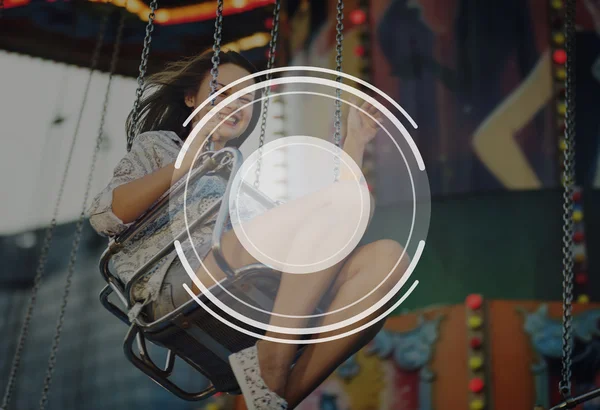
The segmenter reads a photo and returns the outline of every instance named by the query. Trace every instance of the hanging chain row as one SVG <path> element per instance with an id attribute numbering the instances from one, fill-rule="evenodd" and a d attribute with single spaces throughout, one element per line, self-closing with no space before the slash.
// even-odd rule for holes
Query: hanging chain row
<path id="1" fill-rule="evenodd" d="M 57 221 L 58 214 L 74 150 L 75 143 L 81 123 L 91 84 L 92 76 L 97 66 L 103 41 L 108 19 L 108 14 L 103 16 L 96 41 L 96 46 L 93 53 L 88 77 L 83 96 L 81 107 L 79 111 L 73 136 L 64 171 L 62 177 L 54 210 L 52 219 L 49 226 L 46 231 L 44 240 L 34 279 L 34 283 L 31 292 L 29 303 L 19 336 L 17 346 L 11 367 L 8 382 L 0 409 L 7 410 L 10 404 L 14 390 L 20 364 L 25 343 L 27 339 L 34 308 L 37 301 L 37 296 L 45 271 L 47 259 Z"/>
<path id="2" fill-rule="evenodd" d="M 56 329 L 49 359 L 41 397 L 39 410 L 44 410 L 47 403 L 59 345 L 69 296 L 72 283 L 72 278 L 74 274 L 77 255 L 82 235 L 88 200 L 96 165 L 98 155 L 103 139 L 104 126 L 106 117 L 109 98 L 112 82 L 120 50 L 122 36 L 126 15 L 122 10 L 110 64 L 108 82 L 104 97 L 100 123 L 87 180 L 81 212 L 77 222 L 75 236 L 72 244 L 69 262 L 67 270 L 66 281 Z"/>
<path id="3" fill-rule="evenodd" d="M 254 188 L 259 189 L 262 158 L 262 151 L 265 139 L 269 103 L 270 99 L 270 85 L 265 86 L 265 93 L 263 103 L 263 107 L 258 149 L 258 157 L 257 166 L 255 172 Z M 266 77 L 267 83 L 272 77 L 270 71 L 274 66 L 279 27 L 279 20 L 281 4 L 281 0 L 275 0 L 275 5 L 273 11 L 273 25 L 271 29 L 271 34 L 269 46 Z"/>
<path id="4" fill-rule="evenodd" d="M 130 151 L 135 135 L 135 126 L 138 122 L 140 113 L 139 110 L 139 106 L 144 89 L 145 77 L 152 38 L 152 33 L 154 29 L 155 12 L 158 7 L 157 0 L 153 0 L 150 4 L 150 12 L 145 34 L 144 42 L 139 69 L 139 72 L 137 80 L 136 98 L 134 102 L 132 114 L 132 125 L 129 130 L 129 133 L 127 137 L 127 151 Z"/>
<path id="5" fill-rule="evenodd" d="M 574 189 L 575 121 L 575 40 L 574 36 L 575 0 L 567 0 L 566 4 L 565 27 L 565 32 L 567 56 L 566 69 L 567 73 L 565 83 L 567 109 L 565 117 L 565 140 L 563 182 L 564 188 L 563 198 L 564 202 L 563 207 L 563 307 L 562 364 L 561 381 L 559 385 L 560 391 L 564 399 L 571 398 L 571 369 L 572 347 L 572 311 L 573 289 L 573 195 Z"/>
<path id="6" fill-rule="evenodd" d="M 336 87 L 335 113 L 334 116 L 334 141 L 336 148 L 336 153 L 334 159 L 334 179 L 336 182 L 339 178 L 341 139 L 341 119 L 342 115 L 341 110 L 341 89 Z M 336 70 L 338 73 L 342 73 L 343 45 L 343 16 L 344 3 L 343 0 L 337 0 L 336 31 Z M 336 79 L 337 83 L 342 83 L 342 78 L 339 74 Z"/>

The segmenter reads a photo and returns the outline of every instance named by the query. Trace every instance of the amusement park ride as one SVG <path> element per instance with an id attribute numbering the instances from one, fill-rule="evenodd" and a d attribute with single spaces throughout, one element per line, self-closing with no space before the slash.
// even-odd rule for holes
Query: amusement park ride
<path id="1" fill-rule="evenodd" d="M 479 294 L 470 295 L 463 304 L 392 317 L 371 344 L 347 361 L 298 408 L 363 409 L 395 408 L 418 409 L 527 409 L 600 409 L 600 378 L 598 374 L 600 319 L 600 305 L 573 305 L 573 204 L 577 199 L 574 183 L 575 102 L 574 97 L 575 0 L 565 0 L 564 50 L 556 55 L 555 62 L 564 67 L 565 107 L 564 164 L 563 304 L 530 301 L 514 302 L 485 299 Z M 109 269 L 109 260 L 122 249 L 122 245 L 159 214 L 167 204 L 162 200 L 131 227 L 111 241 L 100 262 L 101 272 L 107 284 L 100 294 L 101 303 L 127 327 L 124 348 L 127 359 L 165 389 L 186 400 L 202 400 L 220 392 L 235 394 L 240 392 L 227 360 L 229 354 L 254 344 L 256 340 L 216 321 L 192 300 L 160 320 L 148 322 L 140 315 L 130 314 L 134 307 L 129 294 L 132 284 L 125 286 Z M 213 80 L 218 73 L 219 55 L 224 39 L 223 18 L 242 19 L 239 15 L 274 5 L 269 37 L 247 35 L 241 38 L 228 37 L 230 43 L 244 41 L 268 46 L 267 69 L 274 65 L 280 22 L 281 0 L 219 0 L 212 2 L 167 2 L 161 11 L 157 0 L 146 3 L 140 0 L 114 0 L 111 6 L 100 0 L 93 0 L 93 6 L 107 11 L 100 25 L 89 74 L 103 66 L 113 76 L 122 48 L 132 46 L 123 42 L 126 18 L 133 14 L 146 21 L 141 58 L 137 77 L 138 89 L 133 111 L 135 119 L 147 69 L 152 66 L 151 47 L 161 41 L 155 32 L 167 32 L 169 26 L 216 17 L 214 31 L 204 37 L 214 39 Z M 228 277 L 225 286 L 235 289 L 251 287 L 259 293 L 277 287 L 277 272 L 261 264 L 247 266 L 236 270 L 229 266 L 220 253 L 220 237 L 227 220 L 229 184 L 224 199 L 192 224 L 199 224 L 217 214 L 217 223 L 213 239 L 213 251 L 220 266 Z M 29 305 L 1 407 L 9 409 L 20 361 L 56 220 L 56 214 L 48 230 Z M 238 169 L 241 163 L 240 151 L 228 148 L 217 152 L 209 152 L 192 178 L 211 172 L 224 178 Z M 177 361 L 184 361 L 210 380 L 211 385 L 202 391 L 186 392 L 169 378 Z M 110 61 L 100 61 L 100 51 L 109 26 L 107 22 L 116 5 L 122 10 L 114 36 L 114 47 Z M 65 308 L 61 312 L 39 408 L 46 406 Z M 165 367 L 158 366 L 148 354 L 148 342 L 169 350 Z M 336 42 L 338 55 L 336 70 L 342 71 L 343 24 L 338 19 Z M 44 52 L 13 38 L 0 41 L 3 48 L 30 47 L 30 52 Z M 4 8 L 16 8 L 29 4 L 31 0 L 4 0 Z M 160 253 L 134 276 L 138 279 L 165 253 Z M 83 212 L 72 248 L 76 252 L 84 221 Z M 96 160 L 102 129 L 102 120 L 96 149 L 92 163 Z M 272 206 L 266 198 L 256 197 L 267 207 Z M 336 8 L 340 14 L 345 4 L 339 0 Z M 43 6 L 63 7 L 60 2 L 52 2 Z M 131 74 L 132 61 L 122 70 Z M 108 299 L 112 295 L 118 296 L 119 305 Z M 62 304 L 67 304 L 69 280 Z M 138 34 L 126 33 L 130 41 Z M 72 42 L 72 51 L 82 46 Z M 102 117 L 106 115 L 107 92 Z M 554 318 L 562 314 L 562 325 Z M 70 264 L 69 278 L 74 274 Z M 134 137 L 129 135 L 128 147 Z"/>

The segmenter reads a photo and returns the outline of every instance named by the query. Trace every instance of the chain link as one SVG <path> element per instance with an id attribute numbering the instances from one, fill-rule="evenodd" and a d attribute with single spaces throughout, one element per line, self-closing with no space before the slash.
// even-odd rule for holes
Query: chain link
<path id="1" fill-rule="evenodd" d="M 334 180 L 338 181 L 340 172 L 339 170 L 340 162 L 341 138 L 341 119 L 342 115 L 341 110 L 341 89 L 336 87 L 335 113 L 334 116 L 334 141 L 336 148 L 336 154 L 334 160 Z M 341 74 L 342 70 L 343 48 L 343 31 L 344 27 L 343 22 L 344 15 L 343 14 L 344 4 L 343 0 L 337 0 L 336 31 L 336 71 Z M 335 78 L 338 83 L 342 83 L 342 77 L 339 75 Z"/>
<path id="2" fill-rule="evenodd" d="M 215 31 L 213 37 L 214 38 L 212 62 L 213 66 L 211 70 L 210 95 L 211 97 L 216 91 L 217 87 L 218 75 L 218 71 L 220 60 L 219 55 L 221 51 L 222 32 L 223 18 L 223 6 L 224 0 L 218 0 L 217 3 L 216 15 L 215 24 Z M 214 106 L 215 101 L 214 99 L 210 102 Z"/>
<path id="3" fill-rule="evenodd" d="M 8 382 L 0 409 L 8 410 L 13 394 L 24 347 L 26 341 L 28 336 L 30 324 L 35 306 L 37 301 L 37 296 L 45 271 L 47 259 L 57 221 L 58 214 L 74 150 L 76 140 L 82 120 L 84 108 L 86 104 L 91 83 L 92 76 L 97 66 L 103 41 L 108 19 L 108 14 L 105 14 L 102 19 L 91 61 L 90 70 L 84 92 L 80 110 L 78 114 L 77 120 L 61 182 L 59 188 L 52 219 L 49 226 L 46 230 L 45 236 L 38 263 L 29 302 L 26 313 L 19 336 L 17 346 L 11 367 Z"/>
<path id="4" fill-rule="evenodd" d="M 223 0 L 218 0 L 217 5 L 215 23 L 215 30 L 213 35 L 214 41 L 212 49 L 213 49 L 213 55 L 211 59 L 212 63 L 211 73 L 210 90 L 209 97 L 213 95 L 217 90 L 220 59 L 222 37 L 223 15 L 223 10 L 224 4 Z M 212 151 L 214 148 L 214 144 L 209 135 L 209 139 L 204 147 L 204 151 Z M 211 106 L 215 106 L 215 99 L 211 99 Z"/>
<path id="5" fill-rule="evenodd" d="M 152 34 L 154 30 L 155 11 L 158 7 L 157 0 L 153 0 L 150 4 L 150 10 L 148 22 L 146 26 L 146 30 L 137 81 L 136 98 L 134 102 L 132 113 L 132 123 L 127 138 L 127 151 L 130 151 L 135 135 L 136 129 L 136 125 L 139 119 L 139 106 L 144 89 L 145 79 L 152 38 Z"/>
<path id="6" fill-rule="evenodd" d="M 574 36 L 575 0 L 567 0 L 565 20 L 565 32 L 567 56 L 566 67 L 567 73 L 565 83 L 567 109 L 565 119 L 566 124 L 565 131 L 565 141 L 563 181 L 564 188 L 563 199 L 563 223 L 563 318 L 562 345 L 562 364 L 561 381 L 559 385 L 560 392 L 565 400 L 571 397 L 572 319 L 573 279 L 573 222 L 572 217 L 573 209 L 575 142 L 575 40 Z"/>
<path id="7" fill-rule="evenodd" d="M 268 113 L 270 89 L 272 88 L 268 85 L 265 89 L 265 96 L 263 102 L 263 107 L 261 123 L 261 130 L 259 138 L 257 168 L 256 166 L 254 186 L 258 190 L 260 183 L 260 177 L 262 161 L 262 150 L 264 145 Z M 273 12 L 273 25 L 271 29 L 271 34 L 269 46 L 267 66 L 267 70 L 269 70 L 274 66 L 279 27 L 279 20 L 281 4 L 281 0 L 276 0 Z M 266 80 L 268 81 L 273 77 L 269 71 L 266 76 Z"/>
<path id="8" fill-rule="evenodd" d="M 87 180 L 81 212 L 77 222 L 75 236 L 72 244 L 65 285 L 56 328 L 50 355 L 48 362 L 46 375 L 41 396 L 39 409 L 44 410 L 48 401 L 48 393 L 49 393 L 62 331 L 69 296 L 76 262 L 77 255 L 82 235 L 87 206 L 98 155 L 103 139 L 104 127 L 112 82 L 120 50 L 122 36 L 125 19 L 125 11 L 122 11 L 118 26 L 117 33 L 110 64 L 108 82 L 104 97 L 100 123 Z"/>

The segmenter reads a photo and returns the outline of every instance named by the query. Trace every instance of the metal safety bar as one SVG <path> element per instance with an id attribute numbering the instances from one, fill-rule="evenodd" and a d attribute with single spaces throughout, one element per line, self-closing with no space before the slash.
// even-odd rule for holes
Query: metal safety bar
<path id="1" fill-rule="evenodd" d="M 550 410 L 554 410 L 573 409 L 578 406 L 578 405 L 598 397 L 600 397 L 600 388 L 598 388 L 593 390 L 569 399 L 564 401 L 557 405 L 551 408 Z"/>
<path id="2" fill-rule="evenodd" d="M 200 391 L 191 393 L 184 390 L 168 379 L 174 367 L 175 356 L 169 349 L 168 353 L 166 369 L 162 370 L 148 360 L 149 356 L 144 343 L 140 352 L 141 358 L 134 354 L 133 346 L 135 342 L 144 339 L 138 326 L 132 324 L 125 338 L 124 345 L 124 352 L 129 361 L 151 378 L 152 380 L 178 397 L 185 400 L 192 401 L 204 400 L 214 395 L 217 391 L 214 385 L 210 385 Z"/>

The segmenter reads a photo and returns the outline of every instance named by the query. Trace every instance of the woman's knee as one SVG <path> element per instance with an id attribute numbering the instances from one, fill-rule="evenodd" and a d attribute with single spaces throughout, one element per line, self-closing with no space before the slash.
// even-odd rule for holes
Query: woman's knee
<path id="1" fill-rule="evenodd" d="M 390 239 L 382 239 L 371 243 L 370 245 L 377 249 L 374 251 L 381 256 L 391 259 L 398 260 L 401 256 L 403 260 L 405 257 L 408 263 L 408 256 L 405 251 L 402 245 L 398 242 L 394 240 Z"/>
<path id="2" fill-rule="evenodd" d="M 329 191 L 329 199 L 327 202 L 327 206 L 339 212 L 346 213 L 358 213 L 368 211 L 371 201 L 367 188 L 362 189 L 355 181 L 350 182 L 346 181 L 333 184 Z"/>
<path id="3" fill-rule="evenodd" d="M 410 262 L 409 257 L 402 245 L 395 241 L 388 239 L 376 241 L 368 245 L 369 249 L 368 256 L 364 262 L 368 265 L 363 269 L 366 275 L 370 275 L 377 283 L 379 286 L 378 290 L 386 294 L 397 285 L 407 270 Z"/>
<path id="4" fill-rule="evenodd" d="M 349 281 L 357 281 L 363 284 L 364 289 L 371 289 L 377 287 L 386 293 L 397 284 L 408 267 L 409 261 L 408 255 L 404 252 L 404 248 L 397 242 L 392 240 L 380 240 L 368 244 L 358 248 L 352 253 L 346 261 L 344 266 L 337 279 L 337 283 L 338 287 Z"/>

